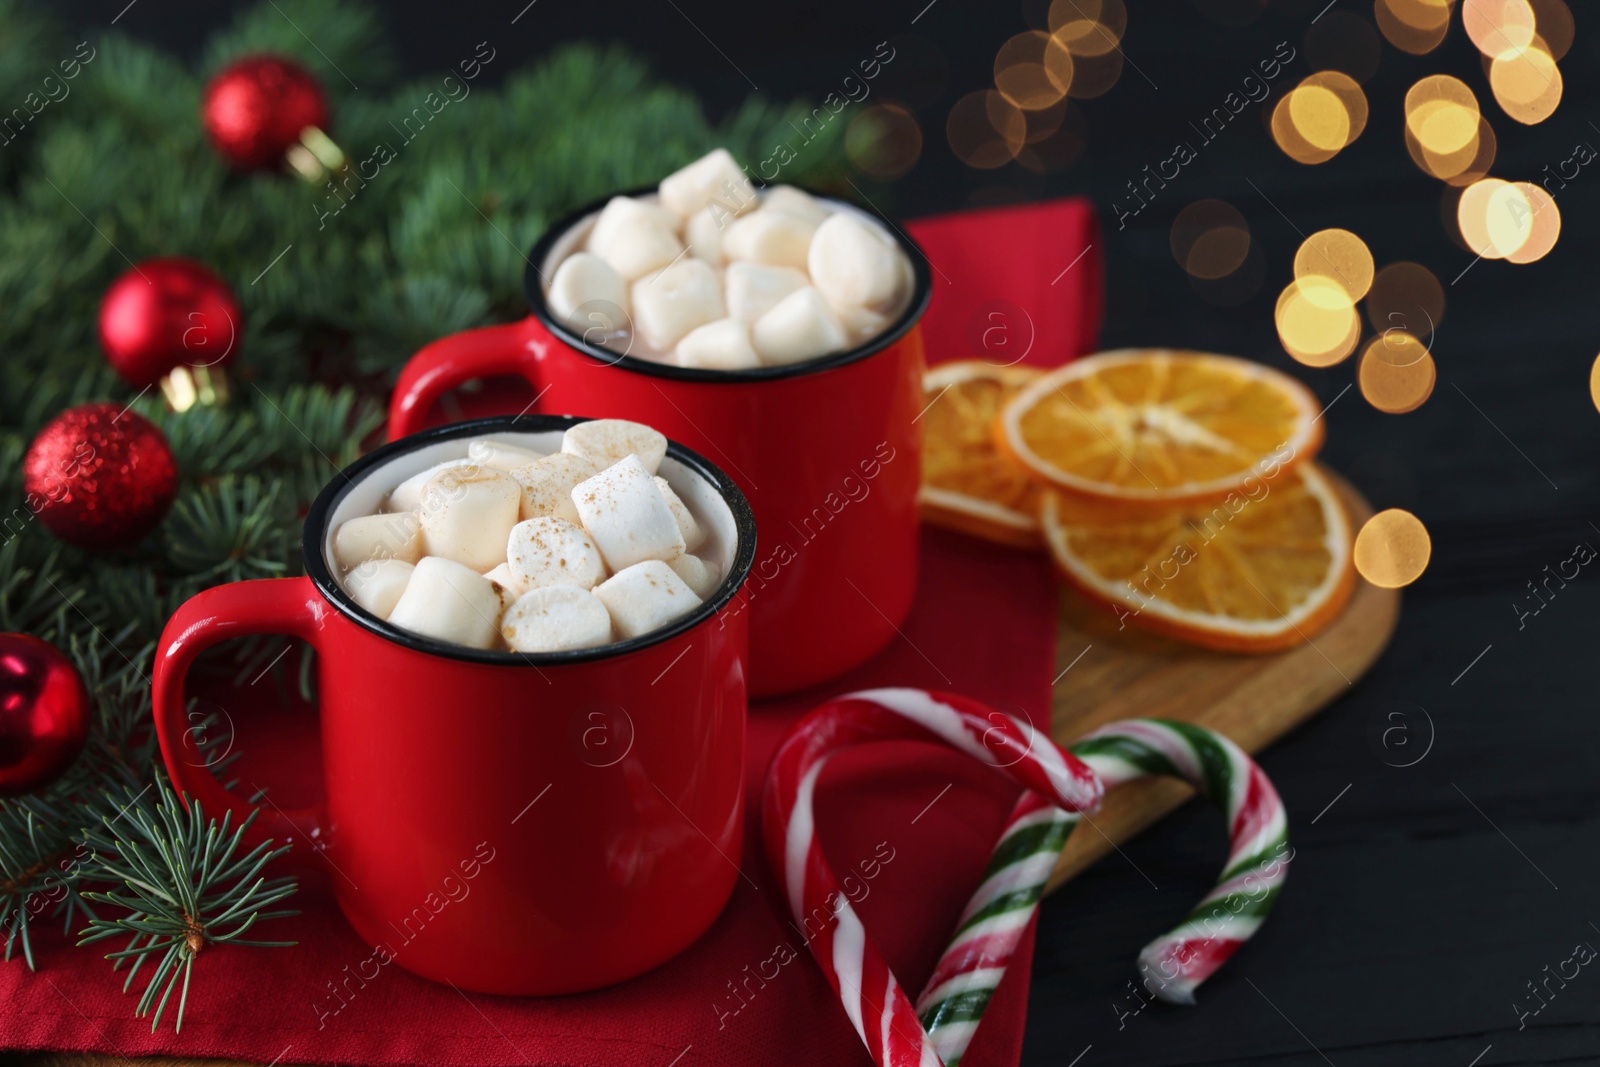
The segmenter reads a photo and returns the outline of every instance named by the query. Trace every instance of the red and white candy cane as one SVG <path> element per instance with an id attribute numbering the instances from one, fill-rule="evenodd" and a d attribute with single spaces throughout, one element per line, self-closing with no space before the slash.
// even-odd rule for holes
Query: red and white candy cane
<path id="1" fill-rule="evenodd" d="M 1222 735 L 1191 724 L 1158 720 L 1130 720 L 1109 725 L 1078 742 L 1069 750 L 1095 770 L 1109 788 L 1152 774 L 1180 778 L 1225 808 L 1230 830 L 1230 851 L 1218 884 L 1175 929 L 1148 944 L 1138 957 L 1145 986 L 1158 998 L 1175 1003 L 1194 1003 L 1194 989 L 1213 973 L 1254 933 L 1277 897 L 1291 857 L 1284 808 L 1268 778 L 1246 754 Z M 1068 835 L 1080 820 L 1034 794 L 1023 794 L 1013 810 L 982 881 L 957 924 L 957 930 L 917 1003 L 919 1018 L 946 1067 L 958 1064 L 1036 906 Z"/>
<path id="2" fill-rule="evenodd" d="M 876 1063 L 882 1067 L 934 1067 L 940 1060 L 908 996 L 867 938 L 864 928 L 824 858 L 814 830 L 813 792 L 820 772 L 832 754 L 856 744 L 884 740 L 922 740 L 945 744 L 1002 770 L 1028 790 L 1045 795 L 1054 805 L 1077 812 L 1096 808 L 1104 790 L 1095 772 L 1032 728 L 966 698 L 916 689 L 878 689 L 843 695 L 810 712 L 791 729 L 774 758 L 765 790 L 763 831 L 769 861 L 782 880 L 795 922 Z"/>

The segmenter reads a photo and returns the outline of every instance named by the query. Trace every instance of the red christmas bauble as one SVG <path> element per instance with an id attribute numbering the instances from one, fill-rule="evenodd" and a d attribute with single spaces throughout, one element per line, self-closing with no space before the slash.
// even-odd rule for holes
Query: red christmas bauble
<path id="1" fill-rule="evenodd" d="M 147 259 L 120 275 L 105 292 L 99 312 L 99 338 L 106 358 L 121 378 L 137 390 L 153 385 L 179 366 L 210 367 L 227 365 L 234 356 L 243 326 L 238 304 L 226 283 L 203 265 L 185 257 Z"/>
<path id="2" fill-rule="evenodd" d="M 86 741 L 90 715 L 90 697 L 80 676 L 69 659 L 49 643 L 25 634 L 0 633 L 0 796 L 17 796 L 37 791 L 55 781 L 75 760 Z"/>
<path id="3" fill-rule="evenodd" d="M 69 409 L 48 423 L 33 441 L 23 460 L 24 503 L 59 539 L 88 550 L 102 550 L 128 546 L 144 537 L 162 520 L 177 494 L 178 467 L 162 431 L 138 414 L 113 403 L 93 403 Z"/>
<path id="4" fill-rule="evenodd" d="M 215 75 L 207 85 L 202 102 L 202 121 L 215 147 L 230 165 L 241 170 L 272 168 L 282 163 L 287 150 L 298 141 L 307 126 L 326 130 L 330 119 L 323 89 L 307 71 L 292 60 L 263 54 L 237 60 Z"/>

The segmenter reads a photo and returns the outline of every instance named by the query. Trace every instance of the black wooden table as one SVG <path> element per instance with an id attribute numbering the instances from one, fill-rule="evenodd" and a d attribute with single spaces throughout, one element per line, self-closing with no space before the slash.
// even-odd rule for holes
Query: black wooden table
<path id="1" fill-rule="evenodd" d="M 502 28 L 521 0 L 493 4 L 412 0 L 385 5 L 413 72 L 441 69 L 493 28 L 511 69 L 569 38 L 619 39 L 652 56 L 665 76 L 693 87 L 717 113 L 744 98 L 751 78 L 770 98 L 822 97 L 883 39 L 899 51 L 874 84 L 876 98 L 914 101 L 925 139 L 921 163 L 886 192 L 885 209 L 902 215 L 1084 192 L 1108 206 L 1192 133 L 1188 128 L 1284 43 L 1296 53 L 1264 102 L 1242 115 L 1122 230 L 1107 210 L 1108 313 L 1104 345 L 1164 345 L 1237 353 L 1290 369 L 1329 402 L 1327 459 L 1379 506 L 1411 509 L 1433 534 L 1433 564 L 1409 593 L 1391 651 L 1347 696 L 1263 757 L 1289 808 L 1297 859 L 1283 899 L 1259 936 L 1200 995 L 1200 1009 L 1134 1008 L 1132 959 L 1144 940 L 1171 925 L 1211 881 L 1222 853 L 1222 832 L 1212 812 L 1193 804 L 1125 850 L 1158 889 L 1119 858 L 1106 861 L 1043 905 L 1024 1063 L 1060 1067 L 1124 1064 L 1487 1064 L 1600 1062 L 1600 971 L 1552 981 L 1582 943 L 1600 946 L 1600 726 L 1595 720 L 1600 571 L 1585 567 L 1532 615 L 1528 588 L 1600 536 L 1596 473 L 1600 422 L 1586 385 L 1600 339 L 1593 256 L 1600 245 L 1600 167 L 1582 171 L 1557 197 L 1564 229 L 1554 253 L 1532 266 L 1480 261 L 1447 239 L 1441 221 L 1441 186 L 1410 163 L 1401 137 L 1405 88 L 1427 73 L 1452 72 L 1473 86 L 1500 139 L 1496 176 L 1537 181 L 1582 143 L 1600 144 L 1600 24 L 1578 4 L 1577 44 L 1563 62 L 1565 101 L 1543 125 L 1521 128 L 1498 112 L 1459 18 L 1439 51 L 1415 58 L 1384 44 L 1378 73 L 1365 86 L 1372 114 L 1361 140 L 1327 165 L 1301 167 L 1275 149 L 1262 120 L 1284 90 L 1310 72 L 1305 37 L 1315 18 L 1372 18 L 1373 4 L 1351 0 L 1168 0 L 1132 5 L 1120 83 L 1104 97 L 1074 105 L 1087 130 L 1086 152 L 1072 168 L 1043 178 L 1012 166 L 984 173 L 961 166 L 945 143 L 944 120 L 957 97 L 990 84 L 995 50 L 1048 6 L 959 0 L 812 0 L 787 14 L 774 5 L 705 0 L 601 6 L 542 0 L 507 38 Z M 1355 230 L 1383 263 L 1414 259 L 1442 281 L 1449 302 L 1434 345 L 1440 381 L 1427 405 L 1404 417 L 1376 413 L 1353 388 L 1354 361 L 1321 371 L 1294 366 L 1275 340 L 1272 310 L 1302 236 L 1331 225 Z M 1204 196 L 1226 199 L 1248 219 L 1259 286 L 1252 295 L 1197 290 L 1173 260 L 1168 231 L 1178 210 Z M 190 52 L 237 4 L 148 0 L 119 22 L 124 30 Z M 74 16 L 103 23 L 125 0 L 62 5 Z"/>

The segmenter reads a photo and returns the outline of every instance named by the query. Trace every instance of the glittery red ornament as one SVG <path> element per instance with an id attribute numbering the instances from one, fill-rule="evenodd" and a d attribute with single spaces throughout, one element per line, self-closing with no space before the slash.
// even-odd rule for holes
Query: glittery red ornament
<path id="1" fill-rule="evenodd" d="M 261 55 L 239 59 L 215 75 L 206 87 L 202 103 L 202 121 L 216 149 L 233 168 L 245 170 L 271 168 L 282 164 L 289 148 L 297 143 L 307 127 L 325 130 L 329 121 L 327 102 L 319 83 L 297 63 L 281 57 Z"/>
<path id="2" fill-rule="evenodd" d="M 145 260 L 122 274 L 107 288 L 99 313 L 100 343 L 110 365 L 131 386 L 139 390 L 154 384 L 178 367 L 205 368 L 226 366 L 233 359 L 244 324 L 236 301 L 227 284 L 203 265 L 190 259 L 176 257 Z"/>
<path id="3" fill-rule="evenodd" d="M 17 796 L 37 791 L 55 781 L 74 761 L 86 741 L 90 715 L 89 695 L 74 665 L 55 647 L 29 635 L 0 632 L 0 796 Z"/>
<path id="4" fill-rule="evenodd" d="M 25 504 L 58 538 L 84 549 L 99 550 L 130 546 L 150 532 L 166 514 L 176 496 L 178 477 L 176 462 L 163 433 L 145 418 L 114 403 L 92 403 L 69 409 L 48 423 L 33 441 L 22 463 Z"/>

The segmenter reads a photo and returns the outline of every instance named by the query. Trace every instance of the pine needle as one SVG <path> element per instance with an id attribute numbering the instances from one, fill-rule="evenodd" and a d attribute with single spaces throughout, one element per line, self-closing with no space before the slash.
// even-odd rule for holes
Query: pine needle
<path id="1" fill-rule="evenodd" d="M 139 793 L 128 788 L 105 795 L 99 809 L 100 821 L 83 832 L 83 843 L 91 850 L 81 877 L 123 888 L 81 893 L 85 900 L 116 910 L 116 915 L 92 917 L 78 944 L 92 944 L 124 934 L 130 935 L 124 947 L 106 954 L 116 968 L 132 960 L 123 991 L 129 991 L 144 963 L 154 961 L 154 969 L 138 1001 L 136 1016 L 152 1016 L 152 1032 L 158 1028 L 175 988 L 182 984 L 173 1027 L 181 1031 L 195 961 L 208 946 L 226 944 L 281 948 L 294 942 L 253 940 L 243 937 L 257 923 L 298 913 L 270 907 L 295 893 L 297 883 L 289 877 L 262 878 L 263 867 L 290 849 L 264 841 L 238 855 L 254 814 L 235 829 L 227 812 L 220 821 L 206 817 L 198 801 L 191 800 L 187 809 L 164 778 L 159 778 Z"/>

